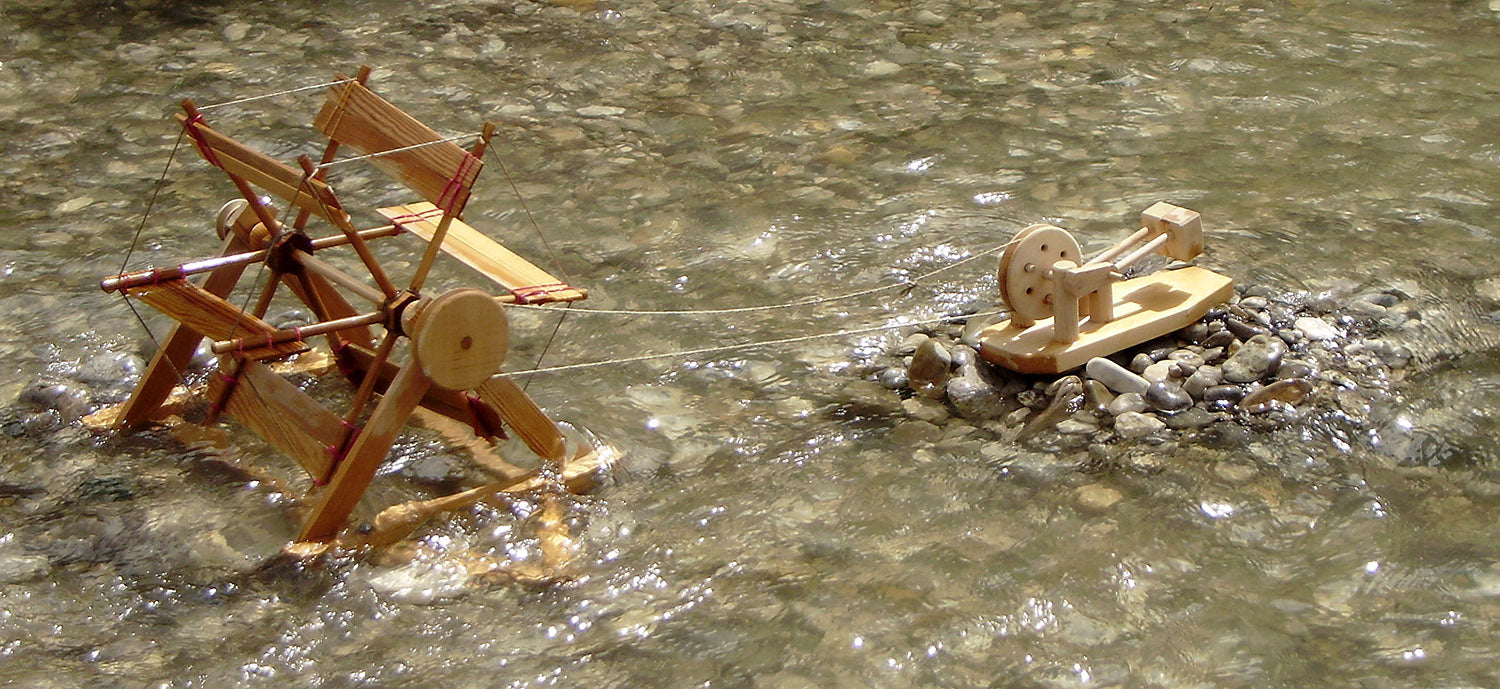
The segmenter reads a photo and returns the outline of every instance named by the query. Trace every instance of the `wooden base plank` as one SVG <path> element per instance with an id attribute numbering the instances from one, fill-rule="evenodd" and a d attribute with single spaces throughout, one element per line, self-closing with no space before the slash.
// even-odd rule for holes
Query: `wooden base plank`
<path id="1" fill-rule="evenodd" d="M 586 298 L 588 292 L 570 286 L 457 218 L 451 221 L 440 249 L 512 292 L 512 302 L 529 303 L 570 302 Z M 380 213 L 399 226 L 428 241 L 432 241 L 443 212 L 431 203 L 420 202 L 378 209 Z"/>
<path id="2" fill-rule="evenodd" d="M 1042 319 L 1029 327 L 1017 327 L 1006 321 L 985 328 L 980 335 L 980 354 L 988 361 L 1026 374 L 1055 374 L 1081 366 L 1091 358 L 1108 355 L 1187 326 L 1230 297 L 1233 292 L 1233 279 L 1196 266 L 1160 272 L 1116 283 L 1113 287 L 1115 299 L 1115 319 L 1104 324 L 1086 320 L 1079 325 L 1079 339 L 1071 343 L 1053 342 L 1053 318 Z"/>
<path id="3" fill-rule="evenodd" d="M 337 450 L 343 442 L 344 430 L 341 419 L 324 408 L 300 389 L 259 362 L 246 361 L 224 406 L 224 411 L 272 445 L 295 460 L 316 480 L 328 476 L 333 460 L 331 449 Z M 209 399 L 223 399 L 223 389 L 232 383 L 224 377 L 214 376 L 209 385 Z"/>

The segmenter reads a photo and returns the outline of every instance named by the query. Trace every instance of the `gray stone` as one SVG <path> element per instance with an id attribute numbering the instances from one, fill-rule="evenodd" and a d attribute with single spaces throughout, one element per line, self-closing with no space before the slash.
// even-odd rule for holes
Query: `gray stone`
<path id="1" fill-rule="evenodd" d="M 908 415 L 915 419 L 935 424 L 939 424 L 952 417 L 945 405 L 934 400 L 921 397 L 913 397 L 902 401 L 902 406 Z"/>
<path id="2" fill-rule="evenodd" d="M 1165 417 L 1164 422 L 1168 428 L 1175 430 L 1190 430 L 1204 427 L 1218 420 L 1215 415 L 1199 407 L 1190 407 L 1178 413 Z"/>
<path id="3" fill-rule="evenodd" d="M 1179 331 L 1179 337 L 1184 341 L 1196 343 L 1201 343 L 1209 334 L 1209 330 L 1208 325 L 1200 321 L 1194 323 Z"/>
<path id="4" fill-rule="evenodd" d="M 1278 368 L 1275 375 L 1279 379 L 1304 378 L 1311 378 L 1315 376 L 1316 372 L 1316 367 L 1311 363 L 1307 361 L 1299 359 L 1284 359 L 1282 363 Z"/>
<path id="5" fill-rule="evenodd" d="M 1085 367 L 1087 375 L 1105 385 L 1110 389 L 1118 393 L 1126 393 L 1131 392 L 1144 393 L 1149 383 L 1143 378 L 1127 370 L 1114 362 L 1104 358 L 1097 357 L 1088 361 Z"/>
<path id="6" fill-rule="evenodd" d="M 1142 393 L 1124 393 L 1116 397 L 1109 405 L 1109 411 L 1111 415 L 1118 416 L 1126 413 L 1135 412 L 1144 412 L 1147 408 L 1147 404 Z"/>
<path id="7" fill-rule="evenodd" d="M 625 114 L 626 110 L 623 108 L 615 106 L 597 105 L 592 105 L 580 108 L 575 112 L 582 117 L 589 118 L 597 118 L 616 117 Z"/>
<path id="8" fill-rule="evenodd" d="M 1156 383 L 1172 380 L 1174 371 L 1174 362 L 1168 361 L 1160 361 L 1147 366 L 1141 373 L 1142 377 L 1150 383 Z"/>
<path id="9" fill-rule="evenodd" d="M 1204 392 L 1204 401 L 1212 403 L 1221 402 L 1234 403 L 1241 399 L 1245 394 L 1243 388 L 1237 385 L 1215 385 L 1207 388 Z"/>
<path id="10" fill-rule="evenodd" d="M 1166 381 L 1157 381 L 1151 383 L 1144 394 L 1145 401 L 1152 407 L 1164 411 L 1173 412 L 1182 410 L 1192 405 L 1193 401 L 1188 393 Z"/>
<path id="11" fill-rule="evenodd" d="M 55 412 L 63 423 L 72 423 L 91 412 L 91 397 L 86 391 L 63 384 L 55 384 L 37 383 L 23 391 L 18 400 L 22 404 L 36 410 Z"/>
<path id="12" fill-rule="evenodd" d="M 1239 303 L 1240 308 L 1255 310 L 1264 310 L 1269 306 L 1269 302 L 1265 296 L 1250 296 L 1243 298 Z"/>
<path id="13" fill-rule="evenodd" d="M 1217 348 L 1227 346 L 1235 341 L 1235 335 L 1227 329 L 1211 333 L 1202 343 L 1205 348 Z"/>
<path id="14" fill-rule="evenodd" d="M 1315 341 L 1332 340 L 1340 337 L 1340 333 L 1332 325 L 1320 318 L 1312 317 L 1301 317 L 1294 320 L 1294 325 L 1307 339 Z"/>
<path id="15" fill-rule="evenodd" d="M 1258 335 L 1265 334 L 1269 332 L 1266 328 L 1257 325 L 1253 325 L 1237 318 L 1230 318 L 1225 321 L 1227 330 L 1236 337 L 1242 340 L 1246 340 Z"/>
<path id="16" fill-rule="evenodd" d="M 1179 349 L 1170 354 L 1168 358 L 1174 361 L 1180 362 L 1189 366 L 1195 369 L 1204 365 L 1206 362 L 1204 358 L 1200 353 L 1187 349 Z"/>
<path id="17" fill-rule="evenodd" d="M 904 338 L 896 347 L 892 353 L 897 356 L 908 356 L 913 354 L 922 343 L 930 339 L 930 336 L 924 333 L 914 333 Z"/>
<path id="18" fill-rule="evenodd" d="M 1243 383 L 1258 380 L 1274 372 L 1279 365 L 1287 350 L 1287 345 L 1278 338 L 1270 335 L 1261 334 L 1251 338 L 1232 356 L 1222 366 L 1225 379 L 1230 382 Z"/>
<path id="19" fill-rule="evenodd" d="M 1195 399 L 1200 400 L 1204 398 L 1204 394 L 1207 389 L 1222 382 L 1222 372 L 1220 368 L 1213 366 L 1202 366 L 1184 381 L 1182 390 Z"/>
<path id="20" fill-rule="evenodd" d="M 1083 382 L 1086 403 L 1090 410 L 1098 414 L 1109 414 L 1109 406 L 1117 398 L 1107 387 L 1098 381 L 1091 379 Z"/>
<path id="21" fill-rule="evenodd" d="M 974 348 L 960 344 L 953 347 L 950 351 L 950 358 L 951 366 L 956 369 L 962 369 L 972 366 L 977 363 L 977 355 Z"/>
<path id="22" fill-rule="evenodd" d="M 1090 424 L 1073 418 L 1069 418 L 1057 423 L 1055 427 L 1056 432 L 1062 435 L 1086 435 L 1094 432 L 1098 430 L 1096 424 Z"/>
<path id="23" fill-rule="evenodd" d="M 1004 410 L 1004 401 L 998 390 L 981 379 L 976 368 L 969 367 L 964 369 L 964 375 L 953 377 L 946 383 L 946 393 L 949 401 L 962 417 L 974 419 L 984 419 L 998 417 Z"/>
<path id="24" fill-rule="evenodd" d="M 911 389 L 920 391 L 944 385 L 949 377 L 951 369 L 951 358 L 949 352 L 937 340 L 927 339 L 919 344 L 907 369 L 907 375 Z"/>
<path id="25" fill-rule="evenodd" d="M 1075 375 L 1069 375 L 1058 379 L 1052 383 L 1048 385 L 1045 391 L 1049 397 L 1056 398 L 1060 396 L 1071 397 L 1083 392 L 1083 387 L 1081 379 Z"/>
<path id="26" fill-rule="evenodd" d="M 1155 361 L 1147 354 L 1143 352 L 1135 355 L 1131 362 L 1130 370 L 1138 374 L 1145 372 Z"/>
<path id="27" fill-rule="evenodd" d="M 898 367 L 893 367 L 881 371 L 878 377 L 878 381 L 882 387 L 893 390 L 898 390 L 906 387 L 908 383 L 908 379 L 906 371 Z"/>
<path id="28" fill-rule="evenodd" d="M 1143 438 L 1166 428 L 1166 424 L 1154 416 L 1137 412 L 1126 412 L 1115 418 L 1115 431 L 1122 437 L 1130 439 Z"/>
<path id="29" fill-rule="evenodd" d="M 1239 403 L 1240 409 L 1252 413 L 1261 413 L 1269 411 L 1275 407 L 1275 403 L 1281 403 L 1290 406 L 1294 406 L 1304 400 L 1312 389 L 1311 383 L 1304 379 L 1289 379 L 1275 382 L 1245 396 Z"/>

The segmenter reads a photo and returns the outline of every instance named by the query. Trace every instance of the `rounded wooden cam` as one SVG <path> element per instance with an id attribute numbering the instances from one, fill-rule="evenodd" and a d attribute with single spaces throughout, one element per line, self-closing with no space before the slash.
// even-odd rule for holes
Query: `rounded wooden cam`
<path id="1" fill-rule="evenodd" d="M 999 259 L 998 279 L 1004 300 L 1011 308 L 1014 320 L 1027 324 L 1054 315 L 1052 299 L 1055 288 L 1052 268 L 1057 261 L 1083 262 L 1081 250 L 1076 240 L 1066 230 L 1047 224 L 1035 224 L 1022 230 Z"/>
<path id="2" fill-rule="evenodd" d="M 497 372 L 508 351 L 509 336 L 507 319 L 503 309 L 491 296 L 480 290 L 462 287 L 445 293 L 422 305 L 409 331 L 413 346 L 414 359 L 434 385 L 451 390 L 469 390 L 477 387 Z"/>

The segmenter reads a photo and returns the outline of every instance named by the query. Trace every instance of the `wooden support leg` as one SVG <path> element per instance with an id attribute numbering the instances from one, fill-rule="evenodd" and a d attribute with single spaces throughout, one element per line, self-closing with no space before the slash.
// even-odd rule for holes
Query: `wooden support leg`
<path id="1" fill-rule="evenodd" d="M 334 536 L 357 504 L 400 430 L 431 384 L 414 361 L 405 366 L 379 403 L 347 454 L 339 463 L 331 481 L 319 498 L 318 503 L 299 536 L 302 541 L 325 540 Z"/>
<path id="2" fill-rule="evenodd" d="M 122 408 L 117 424 L 122 429 L 133 428 L 150 419 L 180 380 L 181 374 L 186 368 L 203 337 L 200 333 L 179 323 L 174 325 L 166 339 L 153 357 L 131 397 Z M 229 294 L 242 275 L 247 265 L 230 265 L 211 271 L 202 281 L 201 288 L 222 298 Z M 229 255 L 247 250 L 247 246 L 237 235 L 229 234 L 220 255 Z"/>

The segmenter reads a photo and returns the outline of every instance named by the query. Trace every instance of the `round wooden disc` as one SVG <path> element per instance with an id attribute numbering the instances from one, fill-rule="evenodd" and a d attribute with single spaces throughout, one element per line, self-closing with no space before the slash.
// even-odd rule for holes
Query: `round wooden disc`
<path id="1" fill-rule="evenodd" d="M 1053 291 L 1053 283 L 1047 272 L 1059 259 L 1082 263 L 1081 249 L 1075 239 L 1066 230 L 1047 224 L 1035 224 L 1022 230 L 1002 255 L 999 262 L 998 278 L 1003 298 L 1014 314 L 1033 320 L 1039 320 L 1054 315 L 1049 298 Z"/>
<path id="2" fill-rule="evenodd" d="M 487 293 L 473 288 L 461 288 L 444 293 L 423 306 L 417 317 L 411 336 L 415 360 L 434 385 L 451 390 L 467 390 L 478 386 L 497 372 L 508 351 L 508 323 L 503 308 Z"/>

